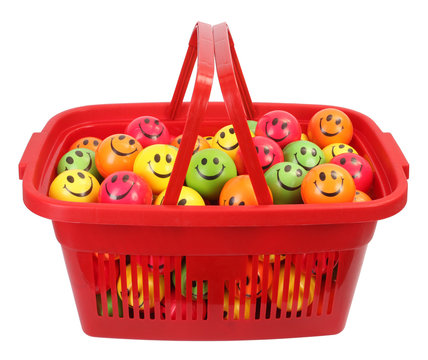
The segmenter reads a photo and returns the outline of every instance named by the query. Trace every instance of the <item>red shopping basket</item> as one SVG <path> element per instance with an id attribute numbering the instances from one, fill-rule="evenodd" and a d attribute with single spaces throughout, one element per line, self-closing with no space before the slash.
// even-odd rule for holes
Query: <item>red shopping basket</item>
<path id="1" fill-rule="evenodd" d="M 278 338 L 334 334 L 344 328 L 368 242 L 372 239 L 377 221 L 401 211 L 406 202 L 409 165 L 391 134 L 382 132 L 370 118 L 356 111 L 340 108 L 348 114 L 354 126 L 354 135 L 351 145 L 371 163 L 375 176 L 371 194 L 373 201 L 360 203 L 272 205 L 246 123 L 247 119 L 257 119 L 270 110 L 285 110 L 296 116 L 304 131 L 312 114 L 327 106 L 277 103 L 252 103 L 227 25 L 221 24 L 214 27 L 198 22 L 192 35 L 180 77 L 171 103 L 120 104 L 89 106 L 68 110 L 53 117 L 41 132 L 32 135 L 19 166 L 25 204 L 32 211 L 52 220 L 56 236 L 61 245 L 83 330 L 91 336 L 150 339 L 215 340 Z M 161 119 L 173 135 L 184 134 L 163 206 L 62 202 L 47 196 L 60 157 L 74 141 L 85 136 L 105 137 L 120 132 L 135 118 L 147 114 Z M 197 135 L 210 135 L 229 123 L 233 123 L 260 206 L 228 207 L 213 206 L 197 207 L 175 206 Z M 209 102 L 215 61 L 224 102 Z M 190 103 L 182 100 L 197 58 L 197 71 L 194 90 Z M 140 296 L 151 301 L 141 306 Z"/>

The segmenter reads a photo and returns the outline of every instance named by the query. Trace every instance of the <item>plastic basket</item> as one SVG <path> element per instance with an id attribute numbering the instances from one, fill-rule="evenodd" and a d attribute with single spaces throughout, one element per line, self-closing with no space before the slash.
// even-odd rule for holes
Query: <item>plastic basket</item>
<path id="1" fill-rule="evenodd" d="M 304 131 L 313 113 L 327 106 L 277 103 L 252 103 L 227 25 L 221 24 L 214 27 L 198 22 L 192 35 L 180 77 L 171 103 L 148 103 L 87 106 L 66 111 L 53 117 L 41 132 L 33 134 L 19 164 L 20 177 L 23 181 L 24 202 L 29 209 L 39 215 L 52 219 L 56 236 L 61 245 L 83 330 L 91 336 L 150 339 L 216 340 L 279 338 L 335 334 L 344 328 L 368 242 L 372 237 L 378 220 L 395 214 L 405 206 L 407 193 L 408 163 L 391 135 L 383 132 L 367 116 L 352 110 L 344 109 L 354 124 L 354 135 L 351 145 L 372 164 L 375 174 L 374 184 L 370 194 L 375 200 L 365 203 L 270 205 L 264 178 L 256 162 L 256 155 L 246 123 L 247 119 L 257 119 L 267 112 L 276 109 L 288 111 L 296 116 Z M 47 193 L 60 157 L 74 141 L 83 136 L 105 137 L 122 131 L 131 120 L 145 114 L 155 116 L 164 121 L 173 134 L 184 134 L 163 206 L 68 203 L 49 198 Z M 174 205 L 187 168 L 197 134 L 210 135 L 230 122 L 234 125 L 260 206 L 250 207 L 186 207 Z M 215 61 L 224 101 L 208 103 L 214 71 Z M 190 103 L 183 103 L 183 97 L 197 58 L 196 82 Z M 186 266 L 186 296 L 179 295 L 183 262 Z M 153 301 L 140 308 L 139 296 Z M 240 290 L 250 281 L 249 297 Z M 143 284 L 139 291 L 129 292 L 127 288 L 137 289 L 141 280 Z"/>

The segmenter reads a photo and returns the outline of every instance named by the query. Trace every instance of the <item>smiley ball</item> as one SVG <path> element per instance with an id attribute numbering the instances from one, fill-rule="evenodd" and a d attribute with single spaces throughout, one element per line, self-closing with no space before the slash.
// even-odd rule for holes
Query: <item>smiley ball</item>
<path id="1" fill-rule="evenodd" d="M 57 173 L 59 174 L 64 171 L 74 169 L 78 169 L 82 170 L 87 171 L 93 175 L 101 182 L 102 178 L 96 167 L 95 162 L 95 152 L 91 150 L 84 148 L 79 149 L 73 149 L 68 152 L 61 158 L 57 167 Z"/>
<path id="2" fill-rule="evenodd" d="M 255 134 L 255 132 L 257 125 L 257 121 L 251 120 L 247 120 L 247 123 L 250 130 L 252 134 Z"/>
<path id="3" fill-rule="evenodd" d="M 266 289 L 270 288 L 272 284 L 273 273 L 271 265 L 267 266 L 267 272 L 264 271 L 265 268 L 263 263 L 258 260 L 256 265 L 257 267 L 256 277 L 253 279 L 253 266 L 252 261 L 248 260 L 246 268 L 246 283 L 242 285 L 241 281 L 236 282 L 235 293 L 235 297 L 240 298 L 241 291 L 245 292 L 245 298 L 251 298 L 253 285 L 253 281 L 257 284 L 254 284 L 255 290 L 254 296 L 258 297 L 262 296 L 264 281 L 266 281 Z"/>
<path id="4" fill-rule="evenodd" d="M 177 204 L 177 205 L 186 206 L 205 206 L 205 203 L 203 199 L 199 193 L 195 190 L 189 187 L 183 186 L 180 192 L 179 198 Z M 162 205 L 166 193 L 166 189 L 159 194 L 159 195 L 154 203 L 154 205 Z"/>
<path id="5" fill-rule="evenodd" d="M 219 149 L 227 154 L 233 159 L 234 159 L 239 147 L 238 141 L 233 127 L 231 124 L 220 129 L 215 135 L 212 141 L 211 147 L 215 149 Z"/>
<path id="6" fill-rule="evenodd" d="M 353 125 L 349 118 L 343 111 L 332 108 L 328 108 L 319 111 L 313 115 L 308 125 L 308 136 L 309 140 L 315 143 L 322 148 L 333 143 L 342 143 L 349 144 L 353 135 Z"/>
<path id="7" fill-rule="evenodd" d="M 74 143 L 72 145 L 69 150 L 85 148 L 91 150 L 95 152 L 98 146 L 102 141 L 100 138 L 94 137 L 85 137 L 78 140 Z"/>
<path id="8" fill-rule="evenodd" d="M 198 135 L 194 148 L 193 153 L 194 154 L 199 151 L 208 148 L 210 148 L 210 145 L 206 139 L 201 136 Z M 171 145 L 177 148 L 179 148 L 182 139 L 182 135 L 180 135 L 173 139 L 173 140 L 171 143 Z"/>
<path id="9" fill-rule="evenodd" d="M 255 136 L 265 136 L 278 143 L 282 150 L 287 144 L 288 144 L 294 141 L 300 140 L 302 131 L 299 123 L 293 115 L 285 111 L 278 110 L 267 113 L 260 118 L 257 125 Z"/>
<path id="10" fill-rule="evenodd" d="M 370 165 L 368 161 L 361 156 L 356 154 L 350 153 L 346 153 L 336 156 L 329 162 L 341 166 L 347 170 L 351 175 L 354 180 L 356 188 L 366 193 L 370 188 L 372 184 L 373 178 L 373 172 Z"/>
<path id="11" fill-rule="evenodd" d="M 153 197 L 152 191 L 150 187 L 141 177 L 130 171 L 119 171 L 110 175 L 102 182 L 99 194 L 99 202 L 121 204 L 151 204 Z"/>
<path id="12" fill-rule="evenodd" d="M 301 192 L 303 201 L 307 204 L 314 203 L 331 203 L 352 202 L 354 198 L 356 190 L 354 181 L 348 171 L 341 167 L 335 164 L 322 164 L 312 169 L 305 177 L 302 183 L 302 187 Z"/>
<path id="13" fill-rule="evenodd" d="M 359 190 L 356 190 L 355 196 L 353 202 L 361 202 L 370 201 L 372 200 L 369 195 Z"/>
<path id="14" fill-rule="evenodd" d="M 97 202 L 100 185 L 97 179 L 93 175 L 88 172 L 83 170 L 74 169 L 72 170 L 67 170 L 59 174 L 50 185 L 49 192 L 49 196 L 59 200 L 75 202 Z"/>
<path id="15" fill-rule="evenodd" d="M 322 150 L 325 156 L 326 161 L 327 163 L 331 161 L 334 157 L 340 155 L 340 154 L 349 153 L 358 154 L 356 150 L 352 147 L 349 145 L 342 143 L 334 143 L 327 146 Z"/>
<path id="16" fill-rule="evenodd" d="M 269 168 L 277 163 L 284 161 L 283 153 L 279 145 L 274 141 L 266 137 L 262 136 L 257 136 L 252 139 L 255 146 L 259 161 L 262 168 L 263 172 L 266 172 Z M 248 173 L 246 169 L 241 149 L 239 148 L 236 154 L 235 159 L 235 163 L 237 168 L 238 174 L 242 175 Z"/>
<path id="17" fill-rule="evenodd" d="M 187 277 L 187 271 L 186 264 L 184 263 L 182 264 L 181 273 L 181 292 L 182 296 L 187 297 L 187 283 L 186 285 Z M 198 286 L 197 281 L 191 281 L 190 283 L 191 287 L 191 291 L 192 297 L 195 301 L 197 299 L 198 293 Z M 203 299 L 207 299 L 208 295 L 208 282 L 203 280 L 202 285 L 202 295 Z M 176 277 L 177 275 L 175 271 L 172 274 L 172 278 L 174 287 L 176 287 Z"/>
<path id="18" fill-rule="evenodd" d="M 255 194 L 253 188 L 249 175 L 242 175 L 235 177 L 226 182 L 221 191 L 219 201 L 219 205 L 224 206 L 235 206 L 254 205 L 258 205 L 257 199 Z"/>
<path id="19" fill-rule="evenodd" d="M 231 157 L 221 150 L 211 148 L 200 151 L 192 156 L 188 169 L 186 177 L 186 184 L 197 191 L 202 197 L 213 201 L 218 200 L 218 198 L 222 188 L 226 182 L 237 175 L 236 167 Z"/>
<path id="20" fill-rule="evenodd" d="M 172 146 L 163 144 L 155 144 L 143 149 L 140 154 L 136 158 L 133 171 L 144 179 L 150 186 L 154 194 L 159 194 L 166 189 L 173 169 L 176 157 L 178 152 L 176 148 Z"/>
<path id="21" fill-rule="evenodd" d="M 321 164 L 325 163 L 325 156 L 322 150 L 315 144 L 311 142 L 302 140 L 288 144 L 283 150 L 284 156 L 284 161 L 288 162 L 292 162 L 296 163 L 302 167 L 307 171 L 309 171 L 314 167 Z"/>
<path id="22" fill-rule="evenodd" d="M 122 134 L 116 134 L 110 136 L 103 140 L 96 150 L 95 157 L 96 166 L 101 175 L 105 178 L 112 173 L 119 171 L 132 171 L 134 162 L 138 154 L 142 149 L 140 143 L 134 138 L 128 135 Z"/>
<path id="23" fill-rule="evenodd" d="M 158 119 L 154 117 L 150 116 L 142 116 L 133 120 L 126 128 L 125 133 L 133 137 L 139 141 L 143 148 L 156 144 L 170 144 L 170 135 L 164 123 Z"/>
<path id="24" fill-rule="evenodd" d="M 301 195 L 301 185 L 307 172 L 303 167 L 295 163 L 289 162 L 283 162 L 275 165 L 268 170 L 265 174 L 265 178 L 268 186 L 272 192 L 274 204 L 294 204 L 302 202 Z"/>

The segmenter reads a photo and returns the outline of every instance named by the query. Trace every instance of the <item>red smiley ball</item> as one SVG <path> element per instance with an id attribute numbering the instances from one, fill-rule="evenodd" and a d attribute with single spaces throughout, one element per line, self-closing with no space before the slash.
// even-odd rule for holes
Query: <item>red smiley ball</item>
<path id="1" fill-rule="evenodd" d="M 262 136 L 257 136 L 252 139 L 257 151 L 259 161 L 262 168 L 264 172 L 277 163 L 284 161 L 284 156 L 282 151 L 279 145 L 274 141 L 266 137 Z M 239 175 L 246 174 L 248 173 L 245 167 L 243 158 L 241 148 L 239 148 L 236 154 L 235 160 L 235 164 Z"/>
<path id="2" fill-rule="evenodd" d="M 151 188 L 140 176 L 130 171 L 119 171 L 110 175 L 102 182 L 99 194 L 99 202 L 105 203 L 126 204 L 152 204 L 153 194 Z"/>
<path id="3" fill-rule="evenodd" d="M 288 144 L 294 141 L 300 140 L 302 132 L 300 124 L 294 116 L 286 111 L 276 110 L 267 113 L 260 118 L 257 124 L 255 134 L 257 136 L 263 136 L 273 140 L 283 149 Z"/>
<path id="4" fill-rule="evenodd" d="M 142 116 L 133 120 L 126 128 L 125 133 L 137 139 L 144 148 L 151 145 L 156 144 L 169 144 L 171 140 L 171 137 L 164 123 L 158 119 L 154 117 L 150 116 Z"/>
<path id="5" fill-rule="evenodd" d="M 347 170 L 351 175 L 355 183 L 356 188 L 366 193 L 370 188 L 373 181 L 373 172 L 371 167 L 368 161 L 361 156 L 353 153 L 344 153 L 334 157 L 334 158 L 329 162 L 340 166 Z"/>

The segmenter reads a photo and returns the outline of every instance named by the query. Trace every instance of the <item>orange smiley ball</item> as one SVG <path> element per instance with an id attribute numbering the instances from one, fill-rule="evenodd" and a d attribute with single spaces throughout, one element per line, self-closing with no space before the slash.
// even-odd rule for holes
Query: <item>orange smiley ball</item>
<path id="1" fill-rule="evenodd" d="M 359 190 L 356 190 L 355 197 L 354 196 L 353 202 L 361 202 L 370 201 L 372 200 L 369 195 Z"/>
<path id="2" fill-rule="evenodd" d="M 331 163 L 319 165 L 308 172 L 303 181 L 301 187 L 301 193 L 303 201 L 307 204 L 318 203 L 331 203 L 352 202 L 354 198 L 356 190 L 354 181 L 348 171 L 337 165 Z"/>
<path id="3" fill-rule="evenodd" d="M 85 137 L 78 140 L 74 143 L 72 145 L 69 150 L 71 150 L 81 148 L 85 148 L 91 150 L 95 152 L 98 146 L 102 141 L 102 140 L 96 137 Z"/>
<path id="4" fill-rule="evenodd" d="M 332 108 L 328 108 L 317 112 L 311 119 L 309 123 L 307 132 L 309 140 L 315 143 L 322 148 L 333 143 L 342 143 L 349 144 L 353 135 L 353 126 L 348 116 L 342 111 Z"/>
<path id="5" fill-rule="evenodd" d="M 103 140 L 101 144 L 98 147 L 95 154 L 95 161 L 97 169 L 104 178 L 113 173 L 119 171 L 132 171 L 135 159 L 142 149 L 142 147 L 136 139 L 128 135 L 122 134 L 116 134 L 110 136 Z"/>
<path id="6" fill-rule="evenodd" d="M 235 206 L 254 205 L 258 205 L 258 204 L 252 185 L 249 175 L 241 175 L 232 178 L 226 182 L 221 191 L 219 201 L 219 205 L 224 206 Z"/>
<path id="7" fill-rule="evenodd" d="M 194 154 L 199 151 L 205 149 L 210 148 L 210 145 L 206 139 L 201 136 L 198 135 L 194 148 L 193 154 Z M 182 135 L 180 135 L 178 136 L 172 140 L 171 145 L 177 148 L 179 148 L 182 139 Z"/>

